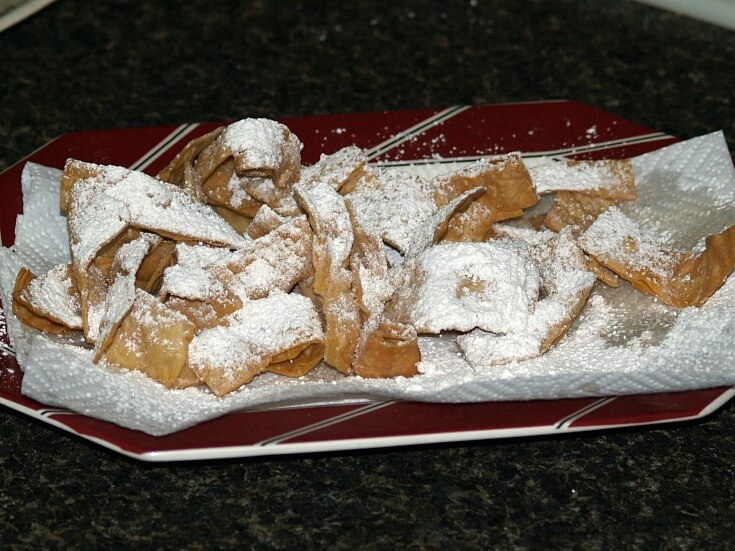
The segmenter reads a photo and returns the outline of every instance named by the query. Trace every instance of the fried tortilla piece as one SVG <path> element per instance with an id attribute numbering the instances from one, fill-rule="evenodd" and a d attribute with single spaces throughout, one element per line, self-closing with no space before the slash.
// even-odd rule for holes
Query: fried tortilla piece
<path id="1" fill-rule="evenodd" d="M 408 172 L 391 169 L 371 169 L 363 169 L 359 178 L 351 185 L 342 188 L 342 192 L 349 191 L 345 196 L 351 203 L 361 222 L 367 231 L 378 235 L 387 243 L 401 252 L 405 253 L 416 231 L 431 218 L 436 209 L 429 182 Z"/>
<path id="2" fill-rule="evenodd" d="M 352 225 L 344 198 L 329 185 L 321 183 L 307 190 L 298 185 L 294 186 L 295 197 L 308 216 L 311 226 L 316 234 L 313 245 L 314 293 L 321 298 L 325 323 L 325 347 L 324 358 L 327 363 L 342 373 L 350 373 L 354 352 L 360 336 L 360 320 L 359 307 L 353 284 L 353 276 L 349 269 L 349 259 L 354 239 Z"/>
<path id="3" fill-rule="evenodd" d="M 283 216 L 294 216 L 300 214 L 301 212 L 292 195 L 292 190 L 290 186 L 284 187 L 277 187 L 270 178 L 260 177 L 243 177 L 238 179 L 240 187 L 251 197 L 262 204 L 268 205 L 279 214 Z"/>
<path id="4" fill-rule="evenodd" d="M 619 285 L 620 279 L 616 273 L 610 270 L 600 263 L 595 258 L 590 256 L 587 260 L 588 269 L 595 274 L 598 279 L 610 287 L 616 287 Z"/>
<path id="5" fill-rule="evenodd" d="M 588 161 L 566 160 L 545 163 L 532 168 L 529 172 L 538 193 L 542 194 L 555 191 L 570 191 L 612 200 L 620 200 L 625 201 L 634 200 L 637 196 L 631 161 L 627 159 L 621 160 L 602 160 Z"/>
<path id="6" fill-rule="evenodd" d="M 175 260 L 176 245 L 174 241 L 168 240 L 161 240 L 158 244 L 154 245 L 152 249 L 145 257 L 142 261 L 135 275 L 136 279 L 135 286 L 155 295 L 160 287 L 162 281 L 164 270 L 173 264 Z"/>
<path id="7" fill-rule="evenodd" d="M 282 216 L 276 212 L 267 205 L 263 205 L 258 211 L 247 229 L 246 234 L 254 240 L 269 233 L 290 220 L 290 217 Z"/>
<path id="8" fill-rule="evenodd" d="M 544 220 L 545 226 L 556 232 L 567 226 L 571 226 L 579 230 L 585 230 L 596 220 L 599 215 L 615 203 L 615 200 L 573 191 L 557 191 L 552 206 Z"/>
<path id="9" fill-rule="evenodd" d="M 393 322 L 405 324 L 411 324 L 411 309 L 417 300 L 419 287 L 416 283 L 423 277 L 422 269 L 419 257 L 425 250 L 439 242 L 446 233 L 453 216 L 464 209 L 485 192 L 484 188 L 478 187 L 464 192 L 436 211 L 414 234 L 406 252 L 406 255 L 395 277 L 394 284 L 394 293 L 385 306 L 385 312 L 388 319 Z"/>
<path id="10" fill-rule="evenodd" d="M 100 165 L 89 163 L 69 158 L 66 162 L 60 181 L 60 213 L 66 215 L 69 209 L 71 198 L 71 190 L 74 183 L 78 181 L 101 175 L 103 171 Z"/>
<path id="11" fill-rule="evenodd" d="M 640 227 L 616 207 L 611 207 L 596 220 L 580 238 L 580 244 L 584 251 L 603 265 L 631 283 L 638 290 L 656 296 L 665 304 L 679 308 L 702 305 L 725 281 L 735 266 L 735 225 L 718 234 L 706 236 L 702 252 L 686 252 L 673 249 L 661 239 Z"/>
<path id="12" fill-rule="evenodd" d="M 228 284 L 230 289 L 243 300 L 255 300 L 266 296 L 273 291 L 289 292 L 296 284 L 312 275 L 313 241 L 314 235 L 305 216 L 301 215 L 280 226 L 268 234 L 251 242 L 246 246 L 232 253 L 226 262 L 226 266 L 235 275 Z"/>
<path id="13" fill-rule="evenodd" d="M 233 211 L 228 208 L 216 205 L 214 205 L 213 208 L 215 212 L 219 215 L 240 235 L 245 235 L 251 223 L 252 218 Z"/>
<path id="14" fill-rule="evenodd" d="M 18 295 L 18 299 L 34 312 L 68 328 L 74 330 L 82 330 L 82 324 L 78 290 L 73 273 L 73 267 L 69 264 L 60 264 L 39 277 L 34 277 L 32 273 L 25 269 L 25 277 L 26 283 Z M 29 274 L 33 279 L 26 279 Z"/>
<path id="15" fill-rule="evenodd" d="M 385 305 L 394 293 L 394 288 L 383 243 L 378 236 L 367 231 L 362 227 L 351 204 L 348 200 L 346 204 L 351 219 L 355 239 L 350 264 L 361 316 L 361 331 L 351 370 L 357 375 L 370 378 L 404 376 L 408 377 L 418 374 L 417 365 L 421 358 L 416 332 L 413 327 L 389 320 L 384 315 Z"/>
<path id="16" fill-rule="evenodd" d="M 584 256 L 568 229 L 556 235 L 550 231 L 538 232 L 531 230 L 508 228 L 496 241 L 527 250 L 538 269 L 541 280 L 539 299 L 524 326 L 505 332 L 490 332 L 477 329 L 457 337 L 457 343 L 468 361 L 475 367 L 484 367 L 536 357 L 544 353 L 565 334 L 584 306 L 594 286 L 596 278 L 588 269 Z"/>
<path id="17" fill-rule="evenodd" d="M 91 343 L 96 342 L 97 323 L 100 319 L 98 307 L 106 294 L 109 264 L 104 259 L 114 253 L 122 243 L 134 238 L 143 229 L 177 241 L 196 241 L 235 248 L 245 243 L 244 238 L 239 235 L 208 206 L 195 202 L 181 189 L 143 174 L 120 167 L 92 165 L 87 164 L 93 175 L 73 182 L 67 218 L 74 271 L 79 290 L 85 337 Z M 90 324 L 90 312 L 96 315 Z"/>
<path id="18" fill-rule="evenodd" d="M 190 141 L 175 157 L 166 167 L 159 172 L 157 176 L 159 179 L 185 188 L 186 174 L 187 168 L 192 168 L 197 158 L 202 151 L 213 143 L 220 135 L 225 127 L 219 127 L 214 130 L 204 135 Z"/>
<path id="19" fill-rule="evenodd" d="M 175 265 L 165 270 L 160 296 L 162 301 L 170 308 L 184 315 L 199 329 L 215 326 L 223 322 L 224 318 L 242 307 L 242 301 L 230 288 L 230 282 L 234 276 L 226 267 L 213 265 L 205 268 L 190 266 Z"/>
<path id="20" fill-rule="evenodd" d="M 271 179 L 277 187 L 285 188 L 298 180 L 300 172 L 300 160 L 301 142 L 286 126 L 273 120 L 248 118 L 236 122 L 227 126 L 217 139 L 200 153 L 197 160 L 196 167 L 206 188 L 208 178 L 226 161 L 233 160 L 236 174 L 240 177 L 263 177 Z"/>
<path id="21" fill-rule="evenodd" d="M 197 171 L 192 166 L 186 165 L 184 171 L 184 176 L 183 183 L 180 185 L 181 189 L 189 195 L 193 202 L 203 204 L 207 204 L 207 198 L 204 192 L 201 177 Z"/>
<path id="22" fill-rule="evenodd" d="M 244 244 L 244 239 L 239 235 L 209 207 L 195 202 L 183 191 L 174 185 L 163 182 L 140 172 L 131 171 L 121 167 L 105 166 L 99 168 L 101 174 L 76 181 L 72 186 L 68 222 L 72 255 L 77 272 L 89 264 L 102 248 L 120 235 L 129 227 L 137 228 L 179 241 L 198 241 L 212 245 L 236 248 Z"/>
<path id="23" fill-rule="evenodd" d="M 531 178 L 521 159 L 520 154 L 516 152 L 497 158 L 481 160 L 462 170 L 435 178 L 432 182 L 435 189 L 434 198 L 437 206 L 443 206 L 450 202 L 453 198 L 470 189 L 481 186 L 487 191 L 465 210 L 456 214 L 449 223 L 448 229 L 444 237 L 444 241 L 483 241 L 494 223 L 522 215 L 522 210 L 538 203 L 538 198 Z"/>
<path id="24" fill-rule="evenodd" d="M 320 361 L 324 338 L 318 314 L 310 300 L 298 294 L 273 293 L 264 299 L 248 302 L 239 310 L 227 318 L 226 324 L 201 331 L 190 343 L 188 361 L 190 367 L 203 382 L 218 396 L 222 396 L 253 380 L 255 376 L 270 369 L 287 374 L 303 374 L 315 366 Z"/>
<path id="25" fill-rule="evenodd" d="M 419 334 L 437 334 L 447 330 L 468 331 L 477 328 L 498 333 L 518 331 L 526 326 L 537 302 L 540 280 L 537 268 L 528 256 L 516 248 L 495 240 L 487 242 L 443 242 L 428 248 L 419 255 L 419 279 L 413 283 L 418 287 L 416 299 L 410 310 L 410 321 Z"/>
<path id="26" fill-rule="evenodd" d="M 418 364 L 421 359 L 416 330 L 412 325 L 388 321 L 380 321 L 377 326 L 366 334 L 365 338 L 360 344 L 359 353 L 354 366 L 354 374 L 367 378 L 390 378 L 399 376 L 410 377 L 418 374 Z"/>
<path id="27" fill-rule="evenodd" d="M 114 324 L 118 322 L 132 305 L 136 284 L 136 275 L 148 253 L 162 242 L 162 238 L 154 234 L 141 233 L 131 241 L 124 240 L 118 245 L 113 258 L 108 260 L 103 256 L 96 258 L 91 265 L 86 275 L 84 293 L 80 285 L 80 297 L 85 297 L 85 300 L 81 300 L 85 338 L 90 343 L 99 345 L 109 332 Z M 86 318 L 85 316 L 84 305 L 86 305 Z M 127 236 L 136 232 L 129 232 Z"/>
<path id="28" fill-rule="evenodd" d="M 106 296 L 109 290 L 112 258 L 102 256 L 95 259 L 86 269 L 80 277 L 78 270 L 74 271 L 78 287 L 82 320 L 83 333 L 86 341 L 91 344 L 95 343 L 99 334 L 99 327 L 104 313 Z"/>
<path id="29" fill-rule="evenodd" d="M 38 278 L 28 268 L 22 268 L 17 275 L 12 295 L 12 309 L 17 318 L 25 325 L 44 332 L 60 335 L 67 335 L 80 331 L 82 324 L 78 296 L 70 265 L 60 265 Z"/>
<path id="30" fill-rule="evenodd" d="M 176 264 L 182 266 L 187 266 L 204 268 L 212 264 L 218 264 L 227 259 L 233 253 L 228 249 L 201 244 L 180 242 L 176 244 Z"/>
<path id="31" fill-rule="evenodd" d="M 356 184 L 362 176 L 367 160 L 365 152 L 357 146 L 349 146 L 329 155 L 322 154 L 318 162 L 313 165 L 302 168 L 299 183 L 304 188 L 309 188 L 321 183 L 325 183 L 343 194 L 349 193 L 355 190 Z"/>
<path id="32" fill-rule="evenodd" d="M 254 198 L 243 189 L 239 178 L 235 172 L 235 161 L 227 158 L 221 165 L 216 168 L 202 184 L 202 190 L 207 199 L 207 202 L 217 207 L 223 207 L 234 213 L 250 218 L 254 217 L 263 203 Z"/>
<path id="33" fill-rule="evenodd" d="M 178 389 L 182 389 L 200 385 L 201 383 L 198 378 L 195 372 L 186 364 L 185 364 L 178 376 L 174 382 L 171 386 L 171 388 Z"/>
<path id="34" fill-rule="evenodd" d="M 127 313 L 115 324 L 95 352 L 95 361 L 103 360 L 127 369 L 139 370 L 168 387 L 173 387 L 187 362 L 189 344 L 195 336 L 196 327 L 183 315 L 170 309 L 156 298 L 142 290 L 136 288 L 134 301 Z"/>
<path id="35" fill-rule="evenodd" d="M 324 351 L 324 344 L 319 342 L 311 344 L 305 345 L 295 347 L 283 353 L 274 355 L 267 367 L 267 371 L 281 375 L 294 378 L 304 376 L 320 363 L 323 357 Z"/>

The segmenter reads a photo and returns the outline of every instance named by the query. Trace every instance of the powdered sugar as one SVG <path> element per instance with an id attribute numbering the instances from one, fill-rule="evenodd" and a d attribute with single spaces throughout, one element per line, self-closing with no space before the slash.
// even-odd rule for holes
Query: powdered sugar
<path id="1" fill-rule="evenodd" d="M 227 126 L 223 134 L 224 144 L 233 152 L 243 157 L 243 164 L 253 169 L 260 169 L 277 170 L 286 159 L 286 140 L 295 140 L 295 147 L 298 152 L 302 146 L 297 138 L 291 134 L 287 127 L 273 120 L 261 118 L 250 118 L 241 120 Z"/>
<path id="2" fill-rule="evenodd" d="M 226 248 L 213 247 L 206 245 L 198 244 L 176 243 L 176 251 L 177 263 L 179 267 L 196 267 L 203 268 L 209 265 L 217 263 L 224 260 L 231 255 L 231 251 Z"/>
<path id="3" fill-rule="evenodd" d="M 583 192 L 598 192 L 602 190 L 607 190 L 613 195 L 625 192 L 619 172 L 613 169 L 615 161 L 599 161 L 591 163 L 584 162 L 552 161 L 531 168 L 529 172 L 538 193 L 548 193 L 554 191 L 563 190 Z"/>
<path id="4" fill-rule="evenodd" d="M 192 340 L 189 350 L 190 363 L 195 366 L 200 365 L 215 366 L 234 377 L 234 372 L 242 367 L 257 363 L 300 344 L 321 340 L 323 336 L 318 314 L 308 298 L 295 294 L 271 293 L 268 297 L 260 300 L 247 302 L 243 307 L 228 318 L 227 325 L 204 330 Z"/>
<path id="5" fill-rule="evenodd" d="M 349 146 L 329 155 L 322 154 L 318 162 L 313 165 L 302 168 L 299 184 L 307 188 L 322 183 L 326 184 L 337 190 L 358 170 L 366 164 L 367 158 L 363 150 L 355 146 Z"/>
<path id="6" fill-rule="evenodd" d="M 354 240 L 351 221 L 343 197 L 327 184 L 321 183 L 317 185 L 307 189 L 299 185 L 294 186 L 294 191 L 298 200 L 310 216 L 311 222 L 316 225 L 316 229 L 322 240 L 323 245 L 327 247 L 330 260 L 335 268 L 345 265 L 351 251 Z"/>
<path id="7" fill-rule="evenodd" d="M 42 311 L 51 318 L 72 329 L 81 329 L 82 323 L 80 307 L 75 284 L 71 275 L 69 265 L 64 264 L 57 266 L 46 273 L 34 279 L 21 295 L 22 299 L 29 303 L 38 310 Z"/>
<path id="8" fill-rule="evenodd" d="M 372 169 L 361 181 L 357 189 L 346 196 L 352 203 L 361 223 L 366 229 L 379 235 L 389 244 L 403 252 L 407 250 L 416 231 L 430 219 L 436 208 L 431 192 L 431 185 L 421 178 L 399 170 Z"/>
<path id="9" fill-rule="evenodd" d="M 540 282 L 538 272 L 531 262 L 512 248 L 502 243 L 490 242 L 486 243 L 449 243 L 436 245 L 419 254 L 419 263 L 423 279 L 413 283 L 419 286 L 417 301 L 411 309 L 411 321 L 419 332 L 439 333 L 444 330 L 468 331 L 477 327 L 490 331 L 501 333 L 518 330 L 526 326 L 538 296 Z"/>
<path id="10" fill-rule="evenodd" d="M 238 234 L 208 206 L 194 202 L 185 192 L 173 185 L 161 181 L 139 172 L 129 171 L 120 167 L 103 167 L 99 176 L 78 182 L 73 186 L 71 207 L 69 214 L 72 254 L 79 269 L 84 269 L 101 247 L 112 240 L 129 225 L 181 239 L 204 242 L 236 248 L 244 243 L 244 239 Z"/>
<path id="11" fill-rule="evenodd" d="M 666 279 L 672 275 L 671 271 L 676 260 L 671 250 L 668 250 L 665 244 L 655 236 L 643 230 L 627 217 L 616 207 L 611 207 L 599 217 L 585 232 L 580 238 L 580 244 L 585 251 L 591 255 L 619 259 L 629 266 L 650 270 Z"/>
<path id="12" fill-rule="evenodd" d="M 169 294 L 174 296 L 191 300 L 199 300 L 204 301 L 214 297 L 224 292 L 224 288 L 221 282 L 217 280 L 211 272 L 204 268 L 193 266 L 175 265 L 165 269 L 161 293 L 164 294 Z"/>

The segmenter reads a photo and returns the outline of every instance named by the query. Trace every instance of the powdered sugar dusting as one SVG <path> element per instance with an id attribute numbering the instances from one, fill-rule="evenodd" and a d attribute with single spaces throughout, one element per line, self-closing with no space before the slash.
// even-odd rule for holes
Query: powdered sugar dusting
<path id="1" fill-rule="evenodd" d="M 227 325 L 204 330 L 192 340 L 189 350 L 189 359 L 192 366 L 204 365 L 215 366 L 234 378 L 235 371 L 248 365 L 261 362 L 268 358 L 300 344 L 320 341 L 323 337 L 319 316 L 310 300 L 297 294 L 272 293 L 267 298 L 248 302 L 239 310 L 227 318 Z"/>
<path id="2" fill-rule="evenodd" d="M 368 230 L 379 235 L 388 243 L 403 252 L 407 250 L 416 231 L 430 219 L 436 208 L 431 192 L 431 185 L 421 178 L 406 172 L 384 169 L 373 169 L 361 180 L 361 184 L 357 189 L 346 196 L 352 203 L 362 225 Z"/>
<path id="3" fill-rule="evenodd" d="M 300 150 L 300 142 L 291 134 L 286 126 L 273 120 L 261 118 L 248 118 L 236 122 L 227 126 L 223 134 L 224 145 L 232 151 L 242 156 L 244 160 L 242 163 L 254 169 L 264 169 L 275 170 L 279 168 L 285 160 L 284 143 L 288 136 L 298 143 L 296 150 Z"/>
<path id="4" fill-rule="evenodd" d="M 537 300 L 540 282 L 538 272 L 531 261 L 503 243 L 460 243 L 436 244 L 419 255 L 419 261 L 424 277 L 420 282 L 415 282 L 419 287 L 418 299 L 411 309 L 411 321 L 419 332 L 439 333 L 444 330 L 468 331 L 476 327 L 495 332 L 507 332 L 524 328 Z"/>
<path id="5" fill-rule="evenodd" d="M 21 295 L 22 299 L 31 304 L 35 308 L 46 313 L 53 319 L 72 329 L 81 329 L 82 323 L 80 307 L 75 285 L 68 265 L 64 264 L 55 267 L 48 272 L 34 279 Z"/>
<path id="6" fill-rule="evenodd" d="M 103 245 L 109 242 L 128 225 L 182 239 L 204 242 L 236 248 L 244 243 L 244 239 L 238 234 L 208 206 L 193 201 L 185 192 L 173 185 L 161 181 L 142 173 L 116 167 L 104 167 L 100 175 L 77 183 L 73 187 L 69 219 L 72 253 L 78 267 L 84 269 Z"/>
<path id="7" fill-rule="evenodd" d="M 176 250 L 177 264 L 181 267 L 196 267 L 203 268 L 209 265 L 217 263 L 224 260 L 231 255 L 231 251 L 227 249 L 200 244 L 177 243 Z"/>
<path id="8" fill-rule="evenodd" d="M 613 194 L 617 191 L 623 191 L 621 181 L 617 172 L 613 170 L 611 162 L 601 161 L 590 163 L 584 162 L 552 161 L 529 168 L 530 175 L 538 193 L 547 193 L 560 190 L 576 191 L 580 192 L 589 191 L 610 190 Z"/>
<path id="9" fill-rule="evenodd" d="M 669 278 L 676 259 L 672 251 L 657 237 L 643 230 L 616 207 L 611 207 L 599 217 L 585 232 L 580 238 L 580 245 L 589 254 L 623 261 L 626 265 L 649 270 L 663 278 Z"/>

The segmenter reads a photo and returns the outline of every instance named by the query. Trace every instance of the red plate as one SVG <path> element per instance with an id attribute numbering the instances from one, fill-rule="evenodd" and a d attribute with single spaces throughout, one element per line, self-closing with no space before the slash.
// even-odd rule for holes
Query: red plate
<path id="1" fill-rule="evenodd" d="M 61 409 L 50 408 L 20 395 L 22 373 L 8 348 L 3 319 L 0 324 L 0 402 L 6 406 L 124 454 L 146 461 L 171 461 L 328 451 L 551 434 L 688 420 L 706 416 L 725 404 L 735 393 L 735 386 L 682 392 L 618 397 L 463 404 L 437 404 L 406 402 L 373 402 L 251 411 L 227 415 L 161 438 Z M 527 157 L 550 155 L 592 159 L 628 157 L 670 145 L 675 138 L 578 103 L 564 100 L 527 103 L 283 119 L 304 143 L 303 160 L 307 165 L 316 161 L 321 153 L 328 153 L 353 143 L 367 150 L 372 161 L 395 165 L 425 160 L 467 160 L 519 150 Z M 26 159 L 60 169 L 68 157 L 101 163 L 129 166 L 155 175 L 187 141 L 216 127 L 219 122 L 150 128 L 80 132 L 60 136 L 1 174 L 0 234 L 4 245 L 13 244 L 16 215 L 22 211 L 20 175 Z"/>

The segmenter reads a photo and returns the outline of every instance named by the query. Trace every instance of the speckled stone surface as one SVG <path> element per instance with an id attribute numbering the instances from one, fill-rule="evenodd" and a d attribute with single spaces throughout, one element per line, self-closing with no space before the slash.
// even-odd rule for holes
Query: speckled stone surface
<path id="1" fill-rule="evenodd" d="M 516 0 L 414 3 L 354 1 L 326 11 L 318 2 L 90 2 L 64 0 L 0 35 L 0 170 L 55 136 L 73 130 L 231 119 L 249 115 L 279 116 L 556 98 L 575 99 L 682 138 L 722 128 L 735 150 L 735 73 L 732 68 L 735 33 L 626 1 Z M 706 420 L 681 425 L 574 436 L 300 457 L 157 466 L 127 460 L 5 409 L 0 409 L 0 548 L 76 547 L 261 548 L 475 548 L 678 549 L 735 548 L 735 407 L 730 405 Z"/>

